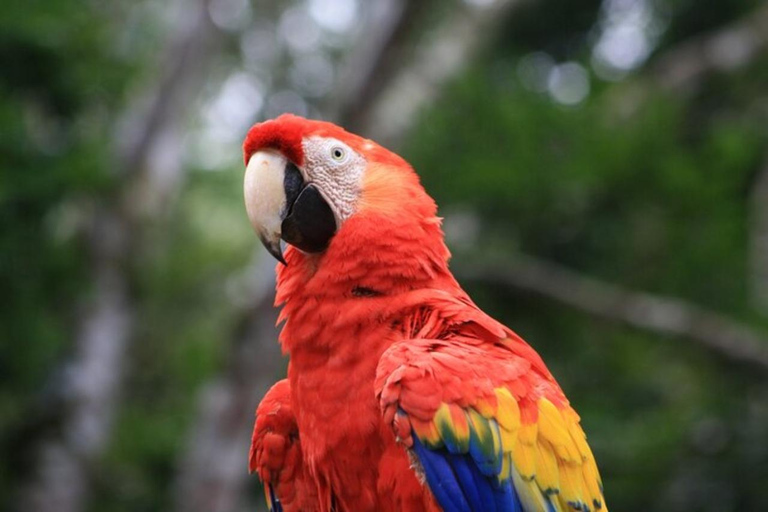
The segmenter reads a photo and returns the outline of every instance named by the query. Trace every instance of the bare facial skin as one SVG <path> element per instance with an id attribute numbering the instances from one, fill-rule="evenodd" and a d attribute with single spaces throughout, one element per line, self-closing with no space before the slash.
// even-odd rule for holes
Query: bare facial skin
<path id="1" fill-rule="evenodd" d="M 332 138 L 310 137 L 304 141 L 303 148 L 305 159 L 302 171 L 307 182 L 315 183 L 323 196 L 329 203 L 336 217 L 338 226 L 355 212 L 357 201 L 360 195 L 362 179 L 366 163 L 365 159 L 344 143 Z"/>

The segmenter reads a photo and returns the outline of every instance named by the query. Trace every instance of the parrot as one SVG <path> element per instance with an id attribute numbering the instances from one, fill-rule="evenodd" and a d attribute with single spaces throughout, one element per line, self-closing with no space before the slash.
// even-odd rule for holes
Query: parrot
<path id="1" fill-rule="evenodd" d="M 365 511 L 446 512 L 473 511 L 607 511 L 601 477 L 578 416 L 538 353 L 513 331 L 483 312 L 470 298 L 449 270 L 449 256 L 435 202 L 427 193 L 414 169 L 398 154 L 329 122 L 287 114 L 252 125 L 243 142 L 245 207 L 249 221 L 266 250 L 277 260 L 275 306 L 280 307 L 278 340 L 288 360 L 287 378 L 275 383 L 257 407 L 248 467 L 261 477 L 270 511 L 360 512 Z"/>

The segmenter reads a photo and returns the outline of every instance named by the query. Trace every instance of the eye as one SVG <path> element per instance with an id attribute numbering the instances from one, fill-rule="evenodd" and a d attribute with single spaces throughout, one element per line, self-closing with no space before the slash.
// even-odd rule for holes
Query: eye
<path id="1" fill-rule="evenodd" d="M 332 159 L 338 162 L 342 162 L 346 159 L 347 153 L 345 149 L 339 146 L 335 146 L 331 148 L 330 152 Z"/>

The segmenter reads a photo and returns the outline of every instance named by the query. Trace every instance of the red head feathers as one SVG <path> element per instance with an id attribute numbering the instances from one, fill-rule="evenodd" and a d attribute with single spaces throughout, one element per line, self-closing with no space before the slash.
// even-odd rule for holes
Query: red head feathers
<path id="1" fill-rule="evenodd" d="M 243 145 L 244 158 L 246 165 L 251 157 L 258 150 L 267 148 L 276 150 L 284 154 L 290 161 L 301 167 L 304 163 L 303 140 L 309 137 L 332 137 L 343 141 L 359 153 L 364 154 L 369 160 L 393 165 L 408 165 L 403 159 L 372 141 L 351 133 L 332 123 L 322 121 L 306 119 L 292 114 L 284 114 L 276 118 L 255 125 L 249 130 Z"/>
<path id="2" fill-rule="evenodd" d="M 350 133 L 331 123 L 304 119 L 287 113 L 273 120 L 257 124 L 248 133 L 243 148 L 247 167 L 245 181 L 246 204 L 251 222 L 268 250 L 282 262 L 303 268 L 303 263 L 323 258 L 323 267 L 338 280 L 350 274 L 352 265 L 359 267 L 355 272 L 384 273 L 389 284 L 404 285 L 407 280 L 429 278 L 447 269 L 448 252 L 444 244 L 434 201 L 427 195 L 410 165 L 399 156 L 372 141 Z M 280 239 L 289 245 L 284 258 Z M 386 266 L 382 265 L 385 260 L 391 260 Z"/>

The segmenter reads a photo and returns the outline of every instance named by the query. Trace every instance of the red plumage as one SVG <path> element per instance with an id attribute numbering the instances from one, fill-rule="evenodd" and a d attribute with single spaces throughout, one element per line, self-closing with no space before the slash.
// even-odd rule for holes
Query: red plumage
<path id="1" fill-rule="evenodd" d="M 403 159 L 366 139 L 348 133 L 334 125 L 287 115 L 252 127 L 244 144 L 245 159 L 263 147 L 276 149 L 300 166 L 304 157 L 300 142 L 311 136 L 336 137 L 366 158 L 366 167 L 355 214 L 346 219 L 323 253 L 309 255 L 288 246 L 285 255 L 287 265 L 278 264 L 276 305 L 282 305 L 280 344 L 290 358 L 287 381 L 278 382 L 258 408 L 251 455 L 251 469 L 275 488 L 285 510 L 358 511 L 435 511 L 441 509 L 423 479 L 423 471 L 411 452 L 413 435 L 428 432 L 442 403 L 462 417 L 464 409 L 489 410 L 487 418 L 502 418 L 494 390 L 507 389 L 518 403 L 520 425 L 538 422 L 538 401 L 545 398 L 567 417 L 568 401 L 538 355 L 520 337 L 479 310 L 455 280 L 448 268 L 449 252 L 444 243 L 434 201 L 424 191 L 415 173 Z M 592 483 L 579 483 L 584 493 Z M 582 455 L 585 473 L 589 455 Z M 560 477 L 565 492 L 565 476 Z"/>
<path id="2" fill-rule="evenodd" d="M 290 398 L 290 383 L 286 380 L 281 380 L 274 385 L 265 396 L 257 409 L 249 460 L 249 471 L 257 472 L 265 487 L 265 493 L 268 497 L 271 491 L 276 493 L 286 510 L 310 510 L 317 509 L 317 497 L 314 486 L 303 462 L 298 429 Z"/>

